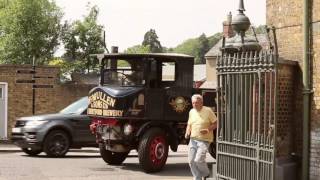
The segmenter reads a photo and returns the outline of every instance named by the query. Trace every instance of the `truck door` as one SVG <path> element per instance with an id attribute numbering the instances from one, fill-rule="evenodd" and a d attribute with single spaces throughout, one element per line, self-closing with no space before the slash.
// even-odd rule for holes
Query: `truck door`
<path id="1" fill-rule="evenodd" d="M 192 85 L 193 75 L 192 77 L 193 71 L 192 64 L 188 64 L 182 61 L 178 62 L 171 63 L 163 63 L 162 68 L 162 78 L 161 85 L 165 92 L 164 115 L 166 120 L 183 121 L 187 121 L 188 117 L 188 113 L 191 107 L 192 107 L 190 99 L 192 94 Z M 191 72 L 192 73 L 188 73 L 188 71 Z"/>
<path id="2" fill-rule="evenodd" d="M 191 95 L 191 91 L 187 89 L 179 87 L 171 87 L 166 89 L 166 96 L 165 101 L 166 99 L 164 110 L 165 108 L 165 114 L 164 112 L 165 118 L 163 119 L 167 120 L 182 121 L 187 121 L 188 119 L 188 114 L 192 106 L 190 99 Z"/>
<path id="3" fill-rule="evenodd" d="M 161 69 L 161 62 L 154 60 L 150 60 L 145 68 L 146 76 L 149 76 L 145 79 L 148 79 L 147 86 L 145 93 L 145 109 L 147 119 L 163 120 L 164 116 L 164 106 L 165 100 L 164 102 L 165 94 L 165 90 L 160 87 L 161 78 L 160 80 L 161 73 L 160 75 Z"/>
<path id="4" fill-rule="evenodd" d="M 165 94 L 164 90 L 160 89 L 150 89 L 146 90 L 146 96 L 145 100 L 146 104 L 146 116 L 149 118 L 147 119 L 163 120 L 164 116 L 164 100 Z"/>

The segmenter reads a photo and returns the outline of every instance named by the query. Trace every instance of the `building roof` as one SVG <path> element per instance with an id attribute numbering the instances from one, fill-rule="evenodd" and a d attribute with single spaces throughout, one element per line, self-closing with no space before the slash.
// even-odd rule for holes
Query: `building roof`
<path id="1" fill-rule="evenodd" d="M 222 46 L 223 39 L 222 38 L 205 54 L 205 57 L 211 57 L 216 56 L 220 53 L 220 49 Z"/>
<path id="2" fill-rule="evenodd" d="M 220 50 L 220 49 L 222 46 L 223 39 L 221 38 L 205 55 L 205 57 L 214 57 L 219 55 L 221 51 Z M 268 47 L 269 44 L 268 39 L 266 34 L 257 34 L 257 38 L 259 42 L 260 45 L 264 48 Z"/>
<path id="3" fill-rule="evenodd" d="M 205 81 L 200 87 L 200 88 L 205 89 L 216 89 L 217 87 L 217 82 L 215 81 Z"/>

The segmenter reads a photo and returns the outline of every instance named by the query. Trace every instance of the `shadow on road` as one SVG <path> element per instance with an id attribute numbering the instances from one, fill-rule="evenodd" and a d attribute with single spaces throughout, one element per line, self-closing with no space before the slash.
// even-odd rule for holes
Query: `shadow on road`
<path id="1" fill-rule="evenodd" d="M 69 155 L 67 154 L 66 156 L 62 157 L 51 157 L 44 155 L 46 154 L 41 155 L 43 154 L 35 156 L 24 155 L 20 155 L 22 156 L 30 158 L 50 158 L 65 159 L 73 159 L 80 158 L 78 159 L 84 158 L 82 159 L 91 158 L 101 158 L 101 156 L 99 155 Z"/>
<path id="2" fill-rule="evenodd" d="M 169 153 L 168 157 L 187 157 L 187 155 L 183 154 L 176 154 L 170 155 Z M 129 153 L 128 158 L 134 158 L 132 157 L 138 158 L 138 155 L 136 154 L 130 154 Z"/>
<path id="3" fill-rule="evenodd" d="M 192 177 L 188 163 L 187 162 L 185 163 L 169 163 L 165 165 L 163 170 L 159 172 L 155 173 L 152 173 L 152 175 L 159 176 L 173 176 L 188 177 Z M 139 165 L 138 163 L 124 163 L 120 168 L 120 169 L 134 171 L 143 171 Z M 215 164 L 215 162 L 209 162 L 208 165 L 209 169 L 212 169 L 213 164 Z"/>

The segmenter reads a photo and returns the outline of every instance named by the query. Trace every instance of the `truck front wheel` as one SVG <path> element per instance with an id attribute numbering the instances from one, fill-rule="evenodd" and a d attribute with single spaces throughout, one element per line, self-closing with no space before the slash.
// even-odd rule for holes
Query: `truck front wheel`
<path id="1" fill-rule="evenodd" d="M 107 163 L 111 165 L 121 165 L 123 162 L 127 157 L 129 153 L 130 152 L 114 152 L 107 150 L 106 150 L 104 145 L 100 143 L 99 146 L 100 153 L 103 160 Z"/>
<path id="2" fill-rule="evenodd" d="M 168 142 L 165 134 L 162 130 L 157 128 L 153 128 L 153 129 L 148 130 L 142 137 L 139 144 L 138 151 L 139 161 L 140 165 L 144 171 L 148 173 L 151 172 L 157 172 L 161 170 L 165 164 L 168 156 Z"/>

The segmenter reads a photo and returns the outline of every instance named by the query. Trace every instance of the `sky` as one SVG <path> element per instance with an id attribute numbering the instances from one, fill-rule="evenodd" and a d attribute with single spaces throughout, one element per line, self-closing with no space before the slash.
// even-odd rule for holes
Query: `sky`
<path id="1" fill-rule="evenodd" d="M 142 43 L 144 34 L 151 29 L 155 29 L 162 46 L 169 47 L 174 47 L 186 40 L 190 38 L 195 38 L 204 33 L 209 36 L 222 31 L 222 22 L 226 19 L 226 15 L 230 12 L 235 16 L 237 12 L 239 0 L 89 0 L 55 0 L 58 6 L 62 8 L 63 12 L 65 13 L 64 20 L 81 20 L 88 12 L 87 7 L 88 1 L 92 5 L 98 5 L 100 12 L 97 22 L 105 27 L 106 35 L 106 41 L 109 51 L 111 46 L 119 46 L 119 51 L 122 51 L 129 47 Z M 266 4 L 265 0 L 244 0 L 245 14 L 250 18 L 252 25 L 261 25 L 266 23 Z"/>

